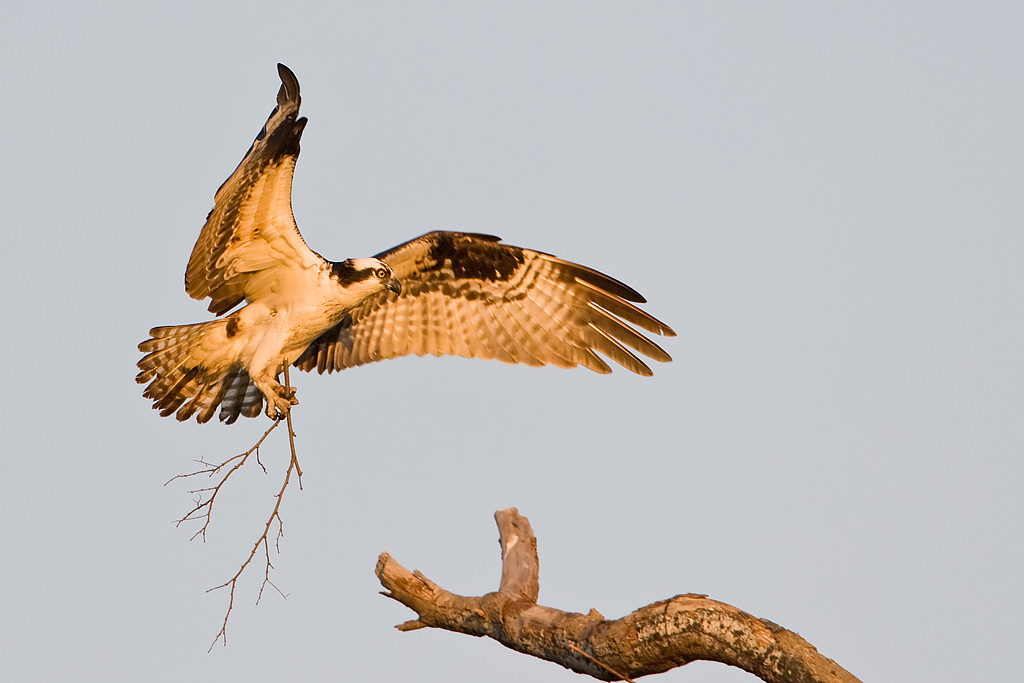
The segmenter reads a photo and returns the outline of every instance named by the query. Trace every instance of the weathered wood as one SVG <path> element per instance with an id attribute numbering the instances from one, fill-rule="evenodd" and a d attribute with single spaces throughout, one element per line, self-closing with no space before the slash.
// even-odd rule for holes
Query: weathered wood
<path id="1" fill-rule="evenodd" d="M 515 507 L 494 513 L 499 530 L 499 541 L 502 553 L 502 573 L 498 593 L 515 596 L 535 603 L 539 595 L 539 562 L 536 539 L 529 521 L 518 513 Z"/>
<path id="2" fill-rule="evenodd" d="M 594 610 L 585 615 L 538 605 L 539 571 L 536 538 L 528 521 L 514 507 L 496 513 L 503 559 L 500 590 L 477 597 L 460 596 L 442 588 L 417 571 L 412 573 L 384 552 L 380 555 L 375 572 L 387 595 L 415 611 L 419 617 L 396 627 L 404 631 L 430 627 L 494 639 L 513 650 L 549 661 L 601 680 L 626 680 L 671 669 L 696 660 L 716 661 L 743 669 L 765 681 L 795 683 L 859 683 L 858 679 L 824 656 L 796 633 L 703 595 L 685 594 L 647 605 L 617 620 L 608 620 Z"/>

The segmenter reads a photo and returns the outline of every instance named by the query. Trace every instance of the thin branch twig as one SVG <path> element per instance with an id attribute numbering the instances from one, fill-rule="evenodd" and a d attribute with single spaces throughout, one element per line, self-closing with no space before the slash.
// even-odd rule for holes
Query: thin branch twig
<path id="1" fill-rule="evenodd" d="M 270 434 L 283 422 L 287 422 L 290 453 L 290 460 L 281 486 L 275 497 L 275 504 L 264 526 L 263 532 L 257 539 L 248 555 L 234 575 L 223 583 L 207 590 L 210 592 L 229 587 L 229 600 L 222 624 L 208 650 L 210 652 L 219 640 L 223 640 L 226 646 L 226 629 L 234 604 L 237 584 L 242 575 L 254 560 L 262 545 L 265 564 L 264 577 L 257 596 L 256 605 L 260 602 L 265 589 L 269 585 L 283 597 L 288 597 L 268 578 L 273 567 L 269 549 L 269 538 L 273 524 L 277 522 L 277 532 L 275 536 L 275 550 L 280 553 L 280 541 L 283 535 L 283 520 L 280 514 L 280 507 L 294 471 L 301 491 L 302 471 L 298 461 L 291 413 L 289 411 L 284 418 L 277 418 L 251 448 L 216 465 L 201 459 L 197 461 L 206 468 L 197 471 L 172 477 L 165 485 L 177 480 L 203 475 L 213 477 L 224 471 L 219 481 L 213 486 L 194 489 L 188 492 L 198 497 L 192 510 L 176 522 L 177 526 L 190 521 L 203 521 L 202 527 L 189 539 L 193 540 L 201 535 L 205 542 L 207 530 L 212 522 L 212 512 L 217 496 L 226 484 L 229 478 L 243 466 L 253 454 L 264 473 L 268 472 L 259 458 L 259 449 Z M 286 365 L 284 371 L 285 387 L 290 388 L 288 369 Z"/>
<path id="2" fill-rule="evenodd" d="M 194 540 L 197 536 L 202 536 L 205 542 L 206 532 L 212 520 L 212 511 L 217 496 L 232 475 L 242 467 L 251 455 L 256 454 L 257 461 L 266 474 L 266 469 L 259 460 L 259 448 L 271 433 L 276 429 L 281 421 L 277 420 L 265 432 L 257 442 L 248 450 L 232 457 L 219 464 L 210 463 L 202 459 L 195 461 L 207 468 L 189 473 L 177 475 L 165 482 L 165 486 L 178 479 L 184 479 L 206 474 L 210 479 L 234 462 L 221 479 L 213 486 L 189 490 L 188 493 L 198 496 L 194 508 L 187 514 L 175 522 L 177 527 L 188 521 L 205 520 L 201 528 L 189 540 Z M 205 494 L 210 494 L 204 501 Z"/>

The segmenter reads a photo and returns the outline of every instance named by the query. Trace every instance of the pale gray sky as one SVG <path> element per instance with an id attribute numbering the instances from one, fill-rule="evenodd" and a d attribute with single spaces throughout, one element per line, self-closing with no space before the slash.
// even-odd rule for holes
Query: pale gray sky
<path id="1" fill-rule="evenodd" d="M 492 511 L 516 504 L 539 536 L 543 604 L 614 617 L 680 592 L 702 592 L 795 630 L 865 681 L 1011 681 L 1023 632 L 1010 616 L 1021 610 L 1024 296 L 1024 7 L 1019 3 L 670 2 L 370 3 L 39 3 L 0 10 L 5 266 L 0 272 L 5 301 L 5 523 L 0 526 L 0 677 L 5 680 L 148 681 L 282 680 L 576 681 L 576 675 L 485 641 L 443 632 L 393 630 L 412 613 L 379 595 L 373 565 L 383 549 L 457 593 L 477 594 L 496 589 L 500 568 Z M 186 485 L 161 485 L 200 458 L 225 458 L 256 440 L 266 421 L 200 426 L 158 418 L 133 381 L 138 344 L 151 326 L 205 320 L 205 308 L 182 291 L 185 262 L 218 187 L 237 163 L 275 103 L 278 60 L 297 72 L 308 118 L 293 200 L 308 244 L 329 258 L 370 255 L 437 227 L 486 232 L 601 269 L 635 286 L 679 336 L 664 343 L 676 360 L 648 379 L 450 359 L 401 359 L 326 377 L 299 375 L 296 420 L 305 490 L 291 489 L 284 505 L 285 533 L 273 578 L 289 599 L 271 593 L 255 608 L 256 574 L 240 587 L 227 647 L 207 652 L 228 596 L 204 591 L 230 577 L 260 530 L 287 455 L 282 437 L 263 450 L 269 477 L 252 468 L 225 496 L 205 545 L 172 524 L 191 504 Z M 755 680 L 718 664 L 696 664 L 660 678 L 708 682 Z"/>

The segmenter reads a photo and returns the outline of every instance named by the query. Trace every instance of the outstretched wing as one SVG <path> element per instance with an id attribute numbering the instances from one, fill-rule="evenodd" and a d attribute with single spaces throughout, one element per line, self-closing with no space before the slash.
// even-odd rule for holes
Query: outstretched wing
<path id="1" fill-rule="evenodd" d="M 294 168 L 299 152 L 299 140 L 308 119 L 297 118 L 300 102 L 299 85 L 295 75 L 285 66 L 279 63 L 278 68 L 282 83 L 277 99 L 277 106 L 239 165 L 216 193 L 214 206 L 193 249 L 185 274 L 185 291 L 195 299 L 211 298 L 209 310 L 217 316 L 227 312 L 245 299 L 252 301 L 268 294 L 272 286 L 291 270 L 307 268 L 322 262 L 322 258 L 306 245 L 297 228 L 291 208 L 291 190 Z"/>
<path id="2" fill-rule="evenodd" d="M 331 371 L 410 354 L 452 355 L 539 366 L 548 364 L 569 368 L 581 365 L 602 374 L 612 370 L 598 353 L 645 377 L 653 373 L 638 355 L 666 363 L 671 356 L 630 325 L 655 334 L 674 336 L 672 329 L 633 304 L 646 302 L 634 289 L 595 270 L 539 252 L 500 243 L 500 238 L 486 235 L 438 231 L 427 234 L 376 256 L 389 264 L 402 284 L 402 293 L 372 298 L 349 313 L 343 321 L 317 339 L 294 364 L 302 370 Z"/>

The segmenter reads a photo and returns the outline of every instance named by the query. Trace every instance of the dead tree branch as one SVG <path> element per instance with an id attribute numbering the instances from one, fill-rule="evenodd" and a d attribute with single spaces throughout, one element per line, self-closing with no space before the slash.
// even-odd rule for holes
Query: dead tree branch
<path id="1" fill-rule="evenodd" d="M 196 461 L 205 468 L 185 474 L 176 475 L 163 484 L 166 486 L 179 479 L 185 479 L 205 475 L 210 479 L 223 472 L 223 476 L 212 486 L 188 490 L 188 493 L 196 496 L 194 508 L 176 522 L 176 527 L 188 522 L 203 521 L 202 525 L 189 540 L 201 536 L 205 542 L 207 530 L 212 522 L 212 512 L 217 497 L 232 475 L 241 469 L 252 455 L 256 456 L 257 461 L 266 474 L 266 470 L 259 461 L 259 448 L 280 423 L 280 420 L 274 422 L 251 448 L 218 464 L 214 464 L 202 459 Z"/>
<path id="2" fill-rule="evenodd" d="M 715 661 L 741 668 L 765 681 L 796 683 L 858 683 L 858 679 L 824 656 L 798 634 L 703 595 L 686 594 L 648 605 L 614 621 L 606 619 L 594 609 L 584 615 L 538 605 L 539 567 L 536 539 L 528 521 L 514 507 L 495 513 L 502 551 L 502 574 L 499 590 L 479 597 L 467 597 L 448 592 L 417 571 L 410 572 L 384 552 L 377 561 L 376 574 L 387 595 L 414 610 L 419 617 L 396 627 L 403 632 L 428 627 L 493 638 L 510 649 L 556 663 L 568 669 L 606 681 L 627 680 L 672 669 L 697 660 Z"/>
<path id="3" fill-rule="evenodd" d="M 190 490 L 189 493 L 197 496 L 193 509 L 177 521 L 178 526 L 184 523 L 202 521 L 202 527 L 192 535 L 191 540 L 201 536 L 205 542 L 207 530 L 212 522 L 212 513 L 216 499 L 232 475 L 244 466 L 250 456 L 255 454 L 257 462 L 266 474 L 266 470 L 259 458 L 259 449 L 270 434 L 283 422 L 287 423 L 290 452 L 290 461 L 280 488 L 275 497 L 275 504 L 265 524 L 262 534 L 256 540 L 248 555 L 232 577 L 220 585 L 210 588 L 207 593 L 229 587 L 229 601 L 221 626 L 210 646 L 211 651 L 219 640 L 223 640 L 226 646 L 228 620 L 234 607 L 235 595 L 238 582 L 247 568 L 251 565 L 262 547 L 265 567 L 264 576 L 256 600 L 258 605 L 267 586 L 273 587 L 284 598 L 284 594 L 270 579 L 270 572 L 273 568 L 269 547 L 269 537 L 276 521 L 275 550 L 280 553 L 280 540 L 283 535 L 283 520 L 280 514 L 281 504 L 294 472 L 301 490 L 302 471 L 297 458 L 291 412 L 287 412 L 285 420 L 277 419 L 251 448 L 216 465 L 202 460 L 198 461 L 205 469 L 173 477 L 166 485 L 176 480 L 204 475 L 211 478 L 224 473 L 214 485 Z M 284 371 L 285 387 L 289 387 L 288 371 L 286 366 Z"/>

